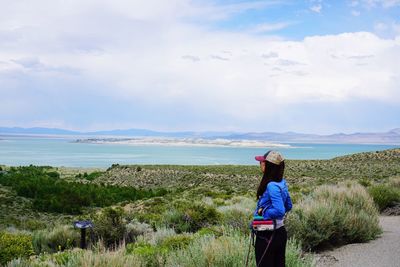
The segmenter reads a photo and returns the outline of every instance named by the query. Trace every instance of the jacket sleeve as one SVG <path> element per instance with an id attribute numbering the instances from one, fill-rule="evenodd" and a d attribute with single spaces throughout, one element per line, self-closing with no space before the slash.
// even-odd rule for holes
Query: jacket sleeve
<path id="1" fill-rule="evenodd" d="M 283 201 L 281 192 L 279 186 L 272 183 L 267 184 L 267 189 L 271 199 L 271 207 L 265 210 L 263 217 L 266 219 L 274 219 L 283 218 L 285 214 L 285 209 Z"/>
<path id="2" fill-rule="evenodd" d="M 292 203 L 290 195 L 290 194 L 288 191 L 287 197 L 285 203 L 285 211 L 288 212 L 292 209 Z"/>

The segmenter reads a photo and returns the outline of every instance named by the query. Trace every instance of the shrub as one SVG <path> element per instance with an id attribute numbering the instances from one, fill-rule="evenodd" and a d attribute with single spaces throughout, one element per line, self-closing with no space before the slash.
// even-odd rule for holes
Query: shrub
<path id="1" fill-rule="evenodd" d="M 36 210 L 74 214 L 80 214 L 82 211 L 82 207 L 95 206 L 105 207 L 126 200 L 131 201 L 151 197 L 164 195 L 169 192 L 164 189 L 137 189 L 132 187 L 104 186 L 88 183 L 69 182 L 58 179 L 58 172 L 46 172 L 47 167 L 42 167 L 30 166 L 26 167 L 10 168 L 10 172 L 6 175 L 0 176 L 0 184 L 11 187 L 21 196 L 33 199 L 33 206 Z M 94 179 L 102 173 L 95 172 L 91 174 L 83 177 L 90 179 Z"/>
<path id="2" fill-rule="evenodd" d="M 364 242 L 375 238 L 381 231 L 379 224 L 378 212 L 374 205 L 373 201 L 366 191 L 361 185 L 355 184 L 350 185 L 334 186 L 322 186 L 316 189 L 314 193 L 308 198 L 299 203 L 288 216 L 287 221 L 287 227 L 290 236 L 293 236 L 300 240 L 304 249 L 317 249 L 327 245 L 335 245 L 343 243 L 360 242 Z"/>
<path id="3" fill-rule="evenodd" d="M 314 265 L 314 259 L 312 255 L 310 254 L 304 254 L 301 247 L 302 247 L 300 242 L 292 238 L 288 240 L 288 241 L 286 249 L 286 266 L 291 267 L 313 267 Z"/>
<path id="4" fill-rule="evenodd" d="M 228 206 L 221 206 L 216 209 L 221 213 L 221 224 L 234 228 L 241 230 L 244 233 L 248 233 L 249 229 L 249 222 L 251 221 L 254 208 L 256 204 L 254 200 L 248 198 L 242 197 L 235 197 L 228 201 Z"/>
<path id="5" fill-rule="evenodd" d="M 55 227 L 49 231 L 48 229 L 36 231 L 33 233 L 33 237 L 32 241 L 34 250 L 37 255 L 43 252 L 52 253 L 59 251 L 62 251 L 66 249 L 70 249 L 79 245 L 80 239 L 80 235 L 79 231 L 68 225 L 60 225 Z"/>
<path id="6" fill-rule="evenodd" d="M 143 242 L 136 242 L 138 243 L 128 244 L 126 247 L 126 253 L 131 255 L 135 255 L 139 257 L 143 263 L 142 267 L 153 267 L 164 266 L 165 260 L 165 256 L 168 251 L 167 248 Z"/>
<path id="7" fill-rule="evenodd" d="M 164 222 L 167 226 L 175 229 L 178 233 L 185 232 L 195 232 L 203 227 L 210 226 L 217 223 L 220 218 L 220 214 L 214 207 L 207 205 L 201 204 L 185 203 L 174 209 L 165 212 L 163 218 Z"/>
<path id="8" fill-rule="evenodd" d="M 63 267 L 80 267 L 84 266 L 99 267 L 120 266 L 141 267 L 146 266 L 137 255 L 126 255 L 125 250 L 121 249 L 116 251 L 103 250 L 99 251 L 86 250 L 74 249 L 75 250 L 66 251 L 53 254 L 46 254 L 31 260 L 19 259 L 14 260 L 7 265 L 7 267 L 31 267 L 29 266 L 42 267 L 54 266 Z"/>
<path id="9" fill-rule="evenodd" d="M 400 189 L 393 186 L 381 184 L 382 185 L 376 185 L 370 188 L 369 192 L 380 211 L 384 210 L 385 208 L 390 207 L 399 202 L 400 202 Z"/>
<path id="10" fill-rule="evenodd" d="M 389 184 L 390 186 L 395 188 L 400 189 L 400 177 L 393 177 L 389 179 Z"/>
<path id="11" fill-rule="evenodd" d="M 93 229 L 96 239 L 100 239 L 104 242 L 107 247 L 115 247 L 119 245 L 124 238 L 126 234 L 126 228 L 125 223 L 123 220 L 124 211 L 120 207 L 114 208 L 108 207 L 103 210 L 94 220 L 94 227 Z"/>
<path id="12" fill-rule="evenodd" d="M 166 262 L 166 266 L 205 267 L 209 266 L 218 267 L 223 267 L 227 266 L 232 267 L 240 267 L 245 266 L 246 257 L 248 252 L 249 240 L 249 235 L 245 235 L 240 231 L 230 228 L 225 228 L 223 236 L 217 237 L 210 235 L 205 235 L 195 239 L 185 248 L 173 251 L 167 256 Z M 286 266 L 291 267 L 312 266 L 312 255 L 305 258 L 301 258 L 301 250 L 297 242 L 290 240 L 288 243 L 286 251 L 287 258 L 287 262 Z M 254 249 L 251 249 L 249 256 L 249 266 L 255 266 L 255 258 Z"/>
<path id="13" fill-rule="evenodd" d="M 136 241 L 137 237 L 141 236 L 142 235 L 148 235 L 153 232 L 153 231 L 152 227 L 148 224 L 144 223 L 141 223 L 137 221 L 131 221 L 130 223 L 126 224 L 126 228 L 125 241 L 126 243 L 130 243 Z"/>
<path id="14" fill-rule="evenodd" d="M 31 235 L 23 234 L 13 234 L 4 232 L 0 232 L 0 264 L 5 264 L 9 261 L 15 258 L 23 257 L 27 257 L 33 254 L 32 239 Z"/>
<path id="15" fill-rule="evenodd" d="M 173 236 L 165 238 L 161 244 L 162 247 L 164 247 L 169 250 L 174 249 L 179 249 L 186 248 L 190 243 L 193 239 L 193 236 L 186 234 L 178 234 Z"/>
<path id="16" fill-rule="evenodd" d="M 157 231 L 149 233 L 149 234 L 141 236 L 138 237 L 137 242 L 142 243 L 147 243 L 153 245 L 161 245 L 165 239 L 175 236 L 176 234 L 174 230 L 174 229 L 162 227 L 162 228 L 157 229 Z"/>

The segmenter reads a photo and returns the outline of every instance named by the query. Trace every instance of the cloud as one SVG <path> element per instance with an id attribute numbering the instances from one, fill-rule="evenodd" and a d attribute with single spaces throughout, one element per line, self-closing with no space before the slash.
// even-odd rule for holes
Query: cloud
<path id="1" fill-rule="evenodd" d="M 210 55 L 210 58 L 218 60 L 227 61 L 228 61 L 231 59 L 217 55 Z"/>
<path id="2" fill-rule="evenodd" d="M 196 56 L 190 55 L 185 55 L 181 57 L 183 59 L 190 60 L 194 62 L 200 61 L 200 58 Z"/>
<path id="3" fill-rule="evenodd" d="M 387 38 L 392 38 L 396 36 L 400 36 L 400 23 L 397 22 L 393 20 L 392 21 L 386 22 L 376 22 L 374 25 L 374 29 L 377 35 Z"/>
<path id="4" fill-rule="evenodd" d="M 362 0 L 362 4 L 363 3 L 365 7 L 370 8 L 381 7 L 386 8 L 390 8 L 398 6 L 400 6 L 400 0 Z"/>
<path id="5" fill-rule="evenodd" d="M 276 63 L 277 65 L 286 66 L 290 66 L 303 65 L 307 65 L 304 63 L 298 62 L 293 60 L 281 59 L 277 60 Z"/>
<path id="6" fill-rule="evenodd" d="M 278 23 L 265 23 L 259 24 L 250 29 L 251 32 L 256 33 L 261 33 L 277 31 L 281 30 L 288 27 L 294 23 L 292 22 L 282 22 Z"/>
<path id="7" fill-rule="evenodd" d="M 309 8 L 310 10 L 316 13 L 321 13 L 322 7 L 322 5 L 320 4 L 316 4 L 318 5 L 314 5 Z"/>
<path id="8" fill-rule="evenodd" d="M 278 53 L 274 52 L 268 52 L 270 53 L 262 54 L 262 57 L 267 59 L 271 58 L 275 58 L 279 57 Z"/>
<path id="9" fill-rule="evenodd" d="M 351 12 L 352 16 L 358 17 L 359 15 L 360 17 L 361 12 L 356 10 L 352 10 Z"/>
<path id="10" fill-rule="evenodd" d="M 265 7 L 265 2 L 230 6 L 225 14 L 223 6 L 217 6 L 211 2 L 201 6 L 191 1 L 179 0 L 167 1 L 118 1 L 114 2 L 86 1 L 72 1 L 64 2 L 44 1 L 32 3 L 15 1 L 0 11 L 0 88 L 2 103 L 0 107 L 0 123 L 13 121 L 22 123 L 43 122 L 65 123 L 67 127 L 92 128 L 101 125 L 163 129 L 218 129 L 257 128 L 260 121 L 273 122 L 277 125 L 294 122 L 290 117 L 301 111 L 301 107 L 316 106 L 314 112 L 324 114 L 328 113 L 318 108 L 330 105 L 341 107 L 341 103 L 352 101 L 377 101 L 395 106 L 400 104 L 399 80 L 400 38 L 385 39 L 369 32 L 348 33 L 307 37 L 303 40 L 293 41 L 247 31 L 240 32 L 210 27 L 201 18 L 223 19 L 248 9 Z M 282 114 L 268 113 L 263 110 L 286 110 Z"/>

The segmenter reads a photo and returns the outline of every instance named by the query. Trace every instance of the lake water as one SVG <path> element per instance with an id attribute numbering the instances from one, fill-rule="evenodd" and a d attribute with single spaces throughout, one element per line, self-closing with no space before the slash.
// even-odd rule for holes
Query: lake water
<path id="1" fill-rule="evenodd" d="M 172 164 L 195 165 L 236 164 L 250 165 L 255 164 L 254 156 L 264 154 L 269 148 L 216 147 L 144 145 L 99 144 L 77 143 L 71 142 L 76 139 L 64 138 L 7 137 L 8 136 L 0 136 L 0 164 L 14 166 L 34 164 L 35 165 L 44 165 L 74 167 L 108 167 L 115 163 L 124 164 Z M 297 143 L 288 148 L 278 148 L 286 159 L 329 159 L 338 156 L 355 153 L 388 149 L 398 147 L 394 145 L 371 145 L 337 144 L 301 144 Z"/>

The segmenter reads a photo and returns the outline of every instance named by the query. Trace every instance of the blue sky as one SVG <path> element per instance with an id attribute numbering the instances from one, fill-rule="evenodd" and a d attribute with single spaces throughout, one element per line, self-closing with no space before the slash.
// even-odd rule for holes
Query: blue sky
<path id="1" fill-rule="evenodd" d="M 326 1 L 315 0 L 299 1 L 213 1 L 206 0 L 136 1 L 121 0 L 113 1 L 76 0 L 66 1 L 43 0 L 35 1 L 0 1 L 0 126 L 40 127 L 56 127 L 75 130 L 97 130 L 123 128 L 144 128 L 167 131 L 185 130 L 206 131 L 294 131 L 310 133 L 358 132 L 365 131 L 381 132 L 400 127 L 400 85 L 400 0 Z"/>

